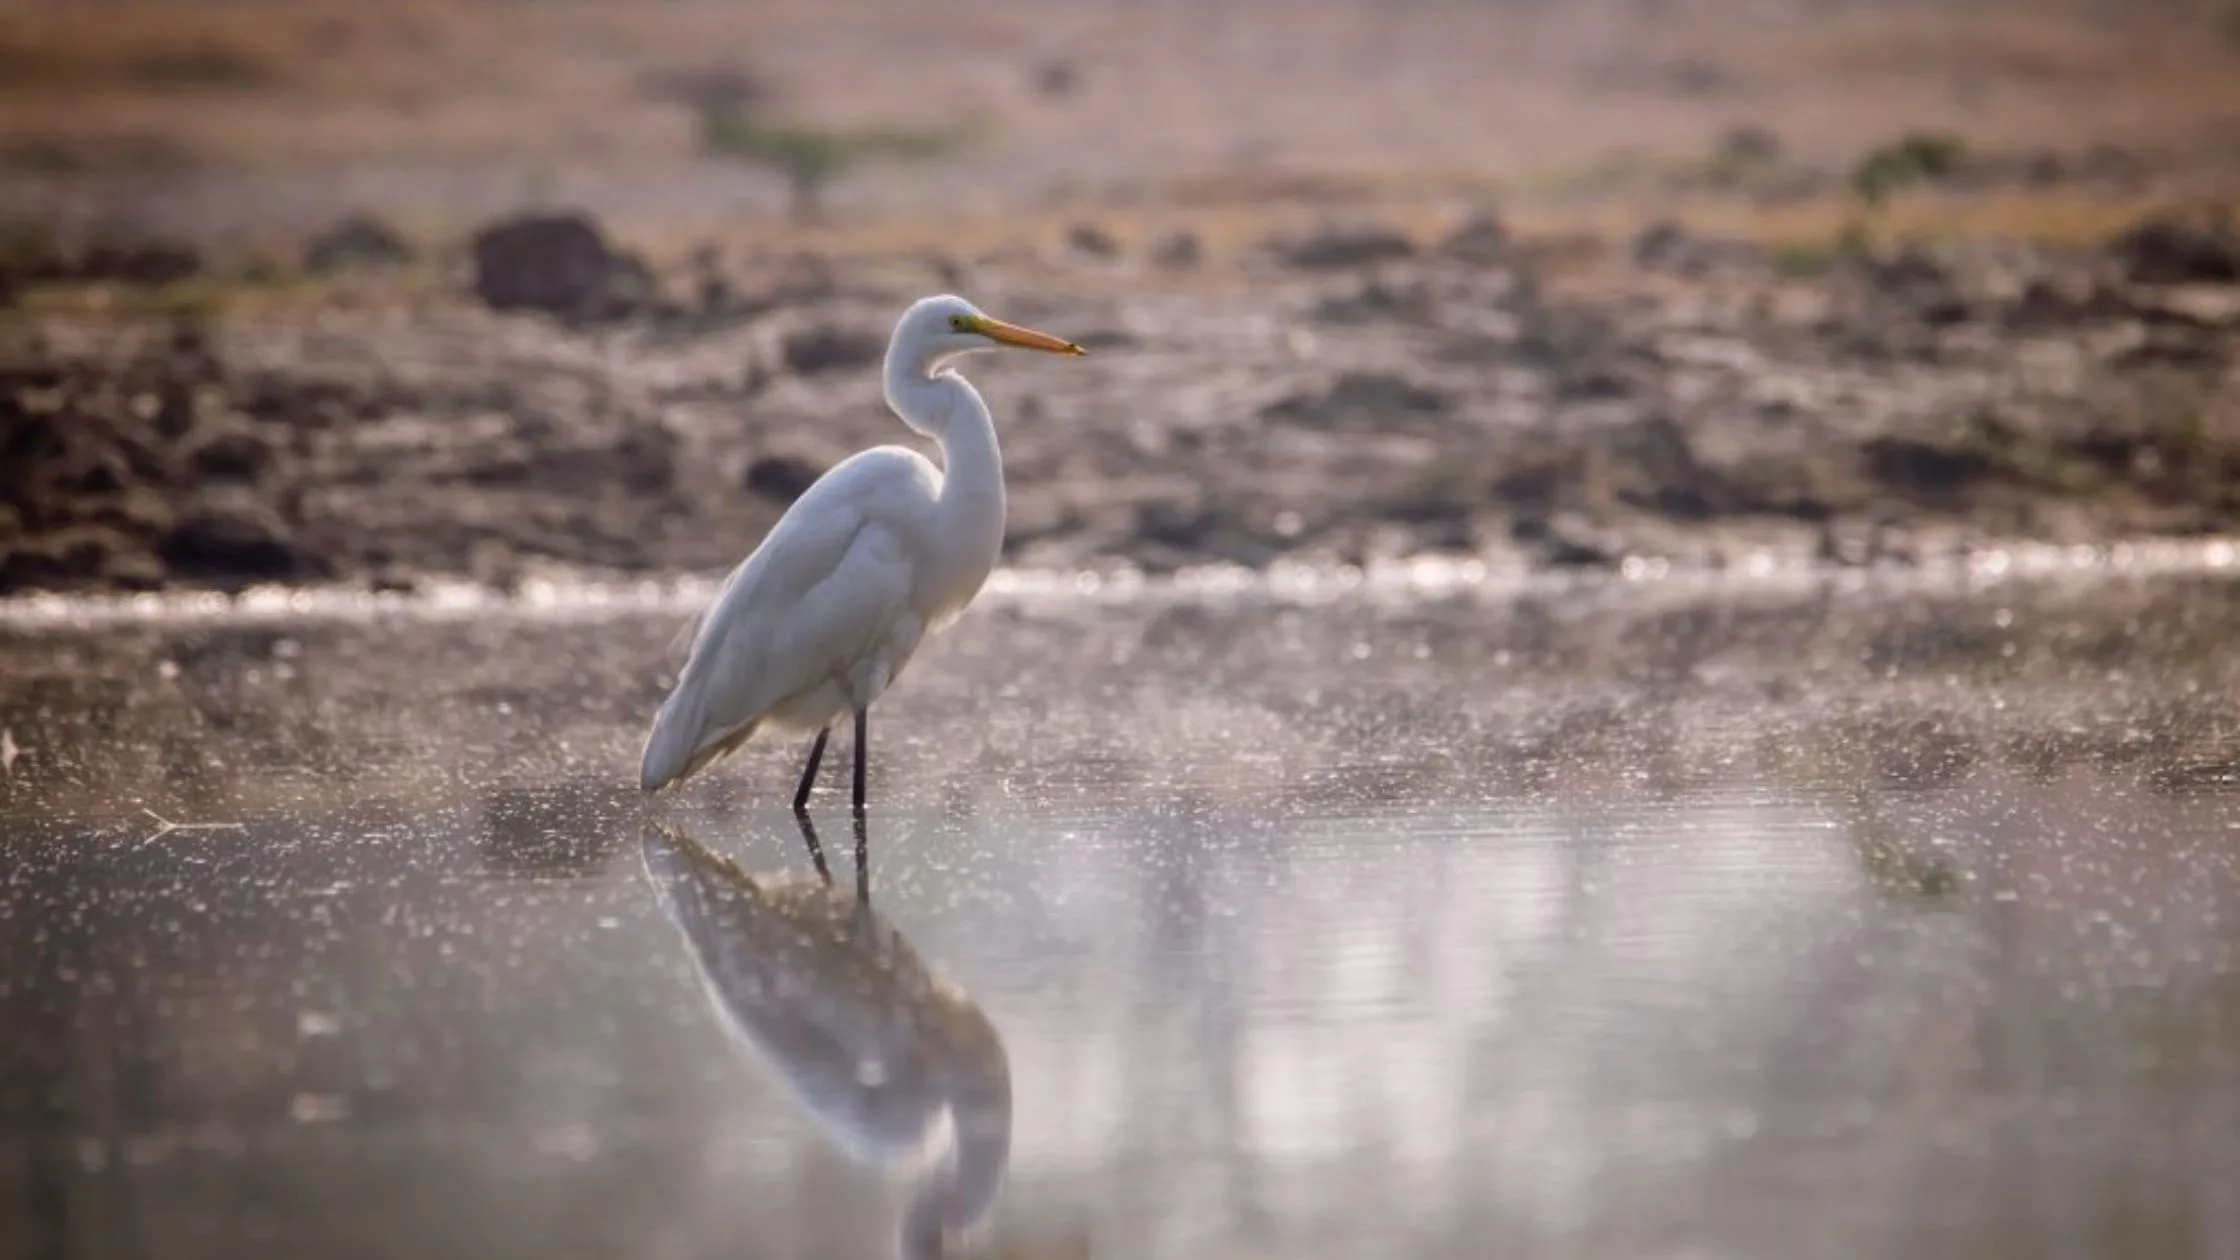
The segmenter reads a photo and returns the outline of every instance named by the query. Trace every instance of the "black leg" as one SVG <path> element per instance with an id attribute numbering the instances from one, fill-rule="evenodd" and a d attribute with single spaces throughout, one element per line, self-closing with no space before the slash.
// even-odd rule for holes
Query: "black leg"
<path id="1" fill-rule="evenodd" d="M 799 811 L 794 816 L 817 873 L 828 886 L 832 880 L 822 847 L 809 814 L 805 811 Z"/>
<path id="2" fill-rule="evenodd" d="M 866 808 L 866 778 L 868 733 L 867 722 L 867 709 L 860 709 L 855 714 L 853 805 L 854 811 L 860 817 Z"/>
<path id="3" fill-rule="evenodd" d="M 857 877 L 857 898 L 860 903 L 868 905 L 870 896 L 869 888 L 867 828 L 865 814 L 860 809 L 853 814 L 853 828 L 855 843 L 855 858 Z"/>
<path id="4" fill-rule="evenodd" d="M 793 802 L 793 810 L 798 815 L 805 815 L 808 802 L 829 736 L 829 727 L 819 731 L 810 748 Z"/>

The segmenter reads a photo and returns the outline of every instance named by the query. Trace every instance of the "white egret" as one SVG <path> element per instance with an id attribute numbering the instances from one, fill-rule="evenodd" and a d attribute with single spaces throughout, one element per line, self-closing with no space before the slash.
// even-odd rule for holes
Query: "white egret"
<path id="1" fill-rule="evenodd" d="M 991 415 L 979 393 L 949 365 L 959 355 L 1006 346 L 1070 355 L 1086 354 L 1071 342 L 992 318 L 961 298 L 944 294 L 916 301 L 897 322 L 883 362 L 885 401 L 907 426 L 939 444 L 943 468 L 908 447 L 884 446 L 858 453 L 827 472 L 790 506 L 760 545 L 731 573 L 699 624 L 678 682 L 656 715 L 643 754 L 640 785 L 648 793 L 682 780 L 731 752 L 764 727 L 815 732 L 792 805 L 804 812 L 832 726 L 843 715 L 854 716 L 854 810 L 865 808 L 868 709 L 900 673 L 926 635 L 954 621 L 981 589 L 1001 553 L 1006 507 L 1001 455 Z"/>

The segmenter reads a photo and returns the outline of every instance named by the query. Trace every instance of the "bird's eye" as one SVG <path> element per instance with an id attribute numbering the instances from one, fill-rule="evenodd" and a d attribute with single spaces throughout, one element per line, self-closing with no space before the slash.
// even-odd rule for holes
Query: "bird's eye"
<path id="1" fill-rule="evenodd" d="M 960 333 L 969 331 L 969 321 L 965 315 L 954 315 L 950 317 L 949 323 L 952 330 Z"/>

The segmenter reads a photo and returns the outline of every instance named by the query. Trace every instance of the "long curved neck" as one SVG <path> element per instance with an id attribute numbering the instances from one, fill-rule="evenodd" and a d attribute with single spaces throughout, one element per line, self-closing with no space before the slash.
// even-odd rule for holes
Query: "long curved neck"
<path id="1" fill-rule="evenodd" d="M 934 435 L 943 452 L 945 476 L 942 498 L 945 507 L 954 501 L 963 506 L 965 499 L 994 504 L 1000 513 L 1005 501 L 1002 455 L 991 413 L 979 393 L 964 377 L 949 369 L 930 377 L 929 384 L 953 394 L 946 427 Z"/>
<path id="2" fill-rule="evenodd" d="M 942 450 L 944 476 L 937 509 L 948 528 L 944 533 L 977 553 L 986 552 L 990 564 L 1001 545 L 1006 505 L 1001 451 L 990 412 L 976 389 L 953 369 L 928 372 L 926 366 L 889 357 L 885 372 L 885 391 L 890 407 L 913 429 L 934 439 Z"/>

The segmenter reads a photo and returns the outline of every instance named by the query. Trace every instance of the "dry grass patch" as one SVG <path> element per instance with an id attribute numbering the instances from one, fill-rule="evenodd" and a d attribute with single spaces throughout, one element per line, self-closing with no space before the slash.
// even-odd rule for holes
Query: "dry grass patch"
<path id="1" fill-rule="evenodd" d="M 2055 84 L 2073 84 L 2118 77 L 2170 58 L 2171 40 L 2129 37 L 2125 32 L 2056 13 L 2015 10 L 1940 14 L 1870 14 L 1831 20 L 1797 40 L 1795 50 L 1802 64 L 1825 73 L 1870 76 L 1917 74 L 1927 68 L 1979 76 Z"/>
<path id="2" fill-rule="evenodd" d="M 264 20 L 267 11 L 201 6 L 136 4 L 113 8 L 47 7 L 36 12 L 0 14 L 0 91 L 12 95 L 77 95 L 109 92 L 154 93 L 265 88 L 288 80 L 296 66 L 299 52 L 284 24 Z"/>
<path id="3" fill-rule="evenodd" d="M 632 95 L 623 43 L 611 38 L 616 5 L 498 3 L 493 0 L 391 0 L 364 6 L 332 0 L 235 0 L 229 3 L 184 3 L 179 0 L 122 0 L 98 6 L 57 5 L 0 14 L 0 162 L 60 173 L 133 167 L 154 148 L 248 163 L 355 156 L 552 150 L 598 126 Z"/>
<path id="4" fill-rule="evenodd" d="M 1855 202 L 1834 198 L 1793 205 L 1744 209 L 1740 214 L 1704 213 L 1708 227 L 1723 219 L 1736 234 L 1767 244 L 1795 244 L 1836 239 L 1851 225 L 1862 222 L 1869 238 L 1878 241 L 2008 240 L 2058 246 L 2096 245 L 2133 223 L 2158 204 L 2149 198 L 2094 198 L 2036 194 L 1994 195 L 1959 197 L 1927 193 L 1895 197 L 1870 215 L 1862 216 Z"/>

